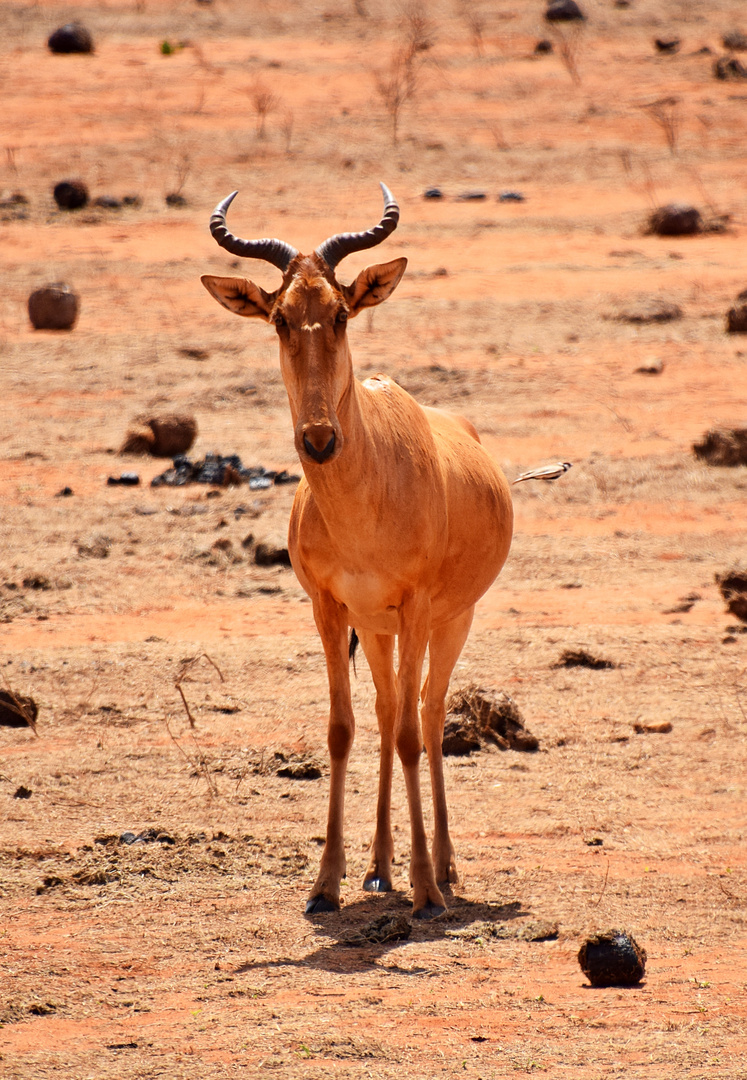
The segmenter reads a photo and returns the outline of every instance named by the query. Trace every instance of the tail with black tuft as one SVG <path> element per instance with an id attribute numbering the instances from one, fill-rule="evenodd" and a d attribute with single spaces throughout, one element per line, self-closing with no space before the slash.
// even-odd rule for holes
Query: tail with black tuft
<path id="1" fill-rule="evenodd" d="M 359 643 L 359 639 L 354 628 L 351 628 L 349 643 L 349 659 L 352 663 L 354 673 L 357 678 L 357 672 L 355 662 L 355 654 Z"/>

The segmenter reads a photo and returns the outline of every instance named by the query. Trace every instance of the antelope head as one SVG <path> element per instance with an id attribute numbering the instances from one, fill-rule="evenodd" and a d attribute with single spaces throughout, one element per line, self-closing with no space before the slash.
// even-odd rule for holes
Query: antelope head
<path id="1" fill-rule="evenodd" d="M 281 370 L 289 399 L 295 430 L 295 447 L 304 466 L 328 463 L 341 454 L 345 440 L 340 418 L 340 407 L 352 388 L 353 376 L 351 355 L 347 339 L 347 322 L 363 309 L 384 302 L 397 286 L 407 265 L 406 257 L 365 268 L 350 285 L 338 283 L 334 270 L 347 254 L 378 245 L 397 227 L 400 209 L 386 186 L 381 184 L 386 208 L 379 224 L 364 232 L 336 234 L 327 240 L 308 256 L 279 240 L 243 240 L 231 235 L 226 226 L 226 213 L 237 192 L 222 201 L 211 216 L 210 230 L 219 245 L 235 255 L 267 261 L 279 268 L 283 275 L 282 285 L 271 294 L 246 278 L 202 276 L 202 283 L 220 304 L 240 316 L 262 318 L 275 326 L 279 341 Z"/>

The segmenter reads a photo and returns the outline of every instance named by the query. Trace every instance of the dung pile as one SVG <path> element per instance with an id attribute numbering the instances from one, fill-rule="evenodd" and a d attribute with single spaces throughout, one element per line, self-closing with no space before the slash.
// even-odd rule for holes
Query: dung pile
<path id="1" fill-rule="evenodd" d="M 447 703 L 447 713 L 442 748 L 444 755 L 464 755 L 479 750 L 488 743 L 504 749 L 533 752 L 539 748 L 539 741 L 526 728 L 516 703 L 506 692 L 498 690 L 487 690 L 473 685 L 452 694 Z"/>
<path id="2" fill-rule="evenodd" d="M 179 455 L 173 458 L 172 468 L 153 478 L 151 487 L 169 486 L 178 487 L 194 483 L 200 483 L 225 487 L 247 483 L 252 490 L 260 490 L 269 488 L 274 484 L 280 485 L 299 482 L 300 477 L 284 470 L 278 471 L 268 470 L 261 466 L 244 467 L 239 454 L 225 455 L 214 453 L 206 455 L 204 459 L 194 462 L 184 455 Z"/>

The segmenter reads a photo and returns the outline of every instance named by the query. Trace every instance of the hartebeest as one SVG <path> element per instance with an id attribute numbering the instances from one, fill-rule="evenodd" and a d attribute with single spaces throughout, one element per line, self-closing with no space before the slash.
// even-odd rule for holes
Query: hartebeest
<path id="1" fill-rule="evenodd" d="M 263 318 L 277 329 L 282 374 L 294 423 L 295 444 L 304 472 L 292 507 L 288 547 L 295 572 L 312 601 L 315 621 L 324 647 L 330 691 L 329 746 L 331 769 L 327 834 L 319 872 L 306 906 L 306 914 L 335 910 L 340 907 L 340 883 L 346 869 L 343 830 L 345 773 L 355 731 L 349 676 L 348 628 L 357 632 L 374 679 L 381 750 L 376 827 L 363 889 L 375 892 L 391 890 L 394 851 L 390 811 L 394 748 L 402 762 L 411 822 L 411 879 L 414 917 L 433 918 L 446 910 L 440 885 L 457 881 L 454 849 L 449 834 L 442 757 L 445 699 L 450 676 L 468 635 L 475 604 L 499 573 L 510 548 L 513 516 L 508 484 L 468 421 L 419 404 L 394 381 L 381 373 L 360 383 L 354 376 L 346 321 L 388 297 L 404 275 L 406 258 L 365 268 L 349 286 L 338 282 L 334 269 L 347 254 L 380 244 L 397 226 L 400 208 L 382 183 L 386 210 L 379 224 L 366 232 L 334 235 L 308 256 L 277 240 L 240 240 L 226 229 L 226 212 L 236 192 L 219 204 L 209 223 L 215 240 L 234 255 L 268 261 L 283 271 L 282 285 L 271 294 L 245 278 L 203 276 L 201 281 L 220 304 L 238 315 Z M 434 807 L 432 858 L 428 853 L 421 801 L 418 767 L 424 743 L 428 758 Z M 421 692 L 422 667 L 429 648 L 429 671 Z M 393 667 L 394 637 L 398 639 L 398 670 Z M 418 695 L 422 697 L 422 735 L 418 712 Z"/>

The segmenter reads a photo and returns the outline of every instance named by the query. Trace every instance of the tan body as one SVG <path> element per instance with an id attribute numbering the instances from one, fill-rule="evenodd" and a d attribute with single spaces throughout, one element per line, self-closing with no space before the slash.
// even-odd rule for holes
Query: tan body
<path id="1" fill-rule="evenodd" d="M 390 812 L 391 777 L 395 749 L 403 766 L 410 813 L 412 844 L 410 869 L 414 915 L 425 918 L 440 914 L 446 906 L 439 884 L 457 882 L 453 845 L 449 836 L 441 750 L 448 682 L 470 628 L 475 603 L 496 577 L 508 555 L 512 531 L 512 506 L 507 482 L 467 421 L 422 406 L 384 375 L 360 383 L 354 378 L 345 323 L 363 308 L 385 300 L 401 278 L 406 260 L 366 268 L 351 286 L 341 286 L 317 253 L 291 259 L 279 291 L 270 295 L 242 278 L 202 278 L 219 303 L 240 314 L 264 317 L 278 326 L 281 363 L 304 474 L 290 515 L 289 548 L 294 569 L 313 603 L 314 618 L 325 650 L 330 688 L 329 746 L 331 765 L 330 796 L 326 842 L 318 875 L 307 904 L 307 913 L 337 909 L 345 864 L 343 821 L 345 774 L 354 732 L 348 657 L 348 627 L 355 627 L 373 674 L 381 744 L 381 756 L 376 826 L 364 887 L 370 891 L 390 890 L 393 847 Z M 419 764 L 424 744 L 428 757 L 434 805 L 434 835 L 431 854 L 426 843 L 419 784 Z M 427 648 L 430 674 L 422 687 L 422 671 Z M 398 640 L 398 669 L 393 664 L 395 635 Z"/>

